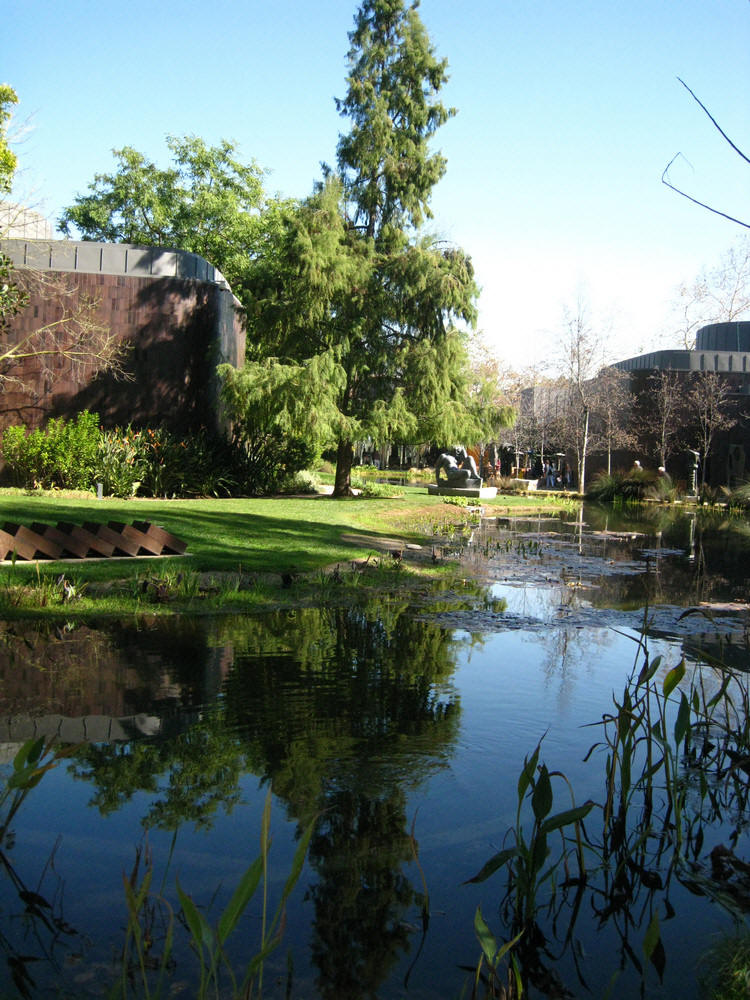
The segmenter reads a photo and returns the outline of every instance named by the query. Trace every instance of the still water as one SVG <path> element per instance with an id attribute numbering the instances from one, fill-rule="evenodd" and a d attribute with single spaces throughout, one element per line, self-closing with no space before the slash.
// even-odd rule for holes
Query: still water
<path id="1" fill-rule="evenodd" d="M 504 845 L 516 819 L 518 777 L 524 762 L 542 741 L 540 761 L 566 777 L 554 779 L 555 812 L 603 795 L 603 752 L 585 756 L 600 734 L 596 726 L 643 659 L 642 631 L 661 678 L 682 659 L 716 685 L 715 657 L 746 668 L 748 524 L 737 518 L 699 518 L 648 510 L 618 518 L 610 511 L 588 507 L 582 515 L 529 521 L 485 520 L 468 535 L 436 544 L 439 556 L 461 548 L 467 578 L 446 591 L 263 615 L 174 622 L 152 620 L 41 631 L 17 622 L 3 626 L 0 648 L 0 736 L 7 762 L 24 738 L 54 732 L 78 748 L 33 790 L 17 815 L 3 850 L 0 886 L 0 996 L 104 996 L 122 973 L 121 957 L 127 919 L 123 878 L 153 865 L 149 960 L 157 967 L 164 948 L 167 902 L 178 914 L 177 883 L 214 925 L 249 865 L 258 856 L 264 801 L 271 788 L 270 907 L 276 906 L 302 832 L 315 823 L 307 859 L 286 911 L 283 942 L 265 964 L 263 995 L 300 998 L 453 998 L 462 995 L 480 954 L 472 923 L 478 906 L 498 940 L 504 940 L 502 870 L 480 884 L 464 884 Z M 539 918 L 548 940 L 539 957 L 555 978 L 539 978 L 532 996 L 611 996 L 696 997 L 698 960 L 715 936 L 734 927 L 728 910 L 696 892 L 696 878 L 672 869 L 652 876 L 628 908 L 607 912 L 593 891 L 576 909 L 570 901 Z M 174 995 L 195 996 L 199 970 L 183 923 L 177 920 L 167 976 Z M 748 857 L 744 817 L 715 812 L 698 854 L 728 843 L 739 857 Z M 254 897 L 226 949 L 238 968 L 259 949 L 262 914 Z M 657 911 L 665 962 L 646 960 L 642 942 Z M 705 610 L 682 618 L 685 607 Z"/>

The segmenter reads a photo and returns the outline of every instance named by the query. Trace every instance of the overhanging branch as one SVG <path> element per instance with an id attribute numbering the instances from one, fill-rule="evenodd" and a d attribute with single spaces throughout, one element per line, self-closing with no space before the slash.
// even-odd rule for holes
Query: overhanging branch
<path id="1" fill-rule="evenodd" d="M 679 188 L 670 181 L 668 175 L 670 169 L 675 160 L 682 156 L 681 152 L 677 153 L 663 171 L 661 179 L 664 184 L 676 193 L 710 212 L 726 219 L 745 228 L 750 228 L 750 223 L 747 223 L 696 198 Z M 678 80 L 704 112 L 722 137 L 728 144 L 746 163 L 750 164 L 750 158 L 738 147 L 721 127 L 713 116 L 692 90 L 679 76 Z"/>

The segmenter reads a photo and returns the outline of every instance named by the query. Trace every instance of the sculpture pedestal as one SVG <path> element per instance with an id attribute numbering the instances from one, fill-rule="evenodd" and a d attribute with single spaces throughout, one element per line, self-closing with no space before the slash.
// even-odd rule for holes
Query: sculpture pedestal
<path id="1" fill-rule="evenodd" d="M 476 486 L 460 487 L 452 487 L 444 485 L 429 484 L 427 488 L 430 495 L 451 496 L 460 496 L 469 498 L 486 499 L 491 499 L 497 496 L 497 487 Z"/>

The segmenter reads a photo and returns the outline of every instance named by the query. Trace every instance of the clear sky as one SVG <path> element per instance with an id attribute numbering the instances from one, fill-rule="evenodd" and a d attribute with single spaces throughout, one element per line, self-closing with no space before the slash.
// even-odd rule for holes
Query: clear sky
<path id="1" fill-rule="evenodd" d="M 669 176 L 691 194 L 747 221 L 750 216 L 750 168 L 731 150 L 677 79 L 681 76 L 743 151 L 750 154 L 750 3 L 746 0 L 469 0 L 422 0 L 420 12 L 438 55 L 449 60 L 450 81 L 442 96 L 459 114 L 440 130 L 434 143 L 448 159 L 448 170 L 433 194 L 433 229 L 471 253 L 481 288 L 479 326 L 496 355 L 518 368 L 533 364 L 552 351 L 564 308 L 582 296 L 590 303 L 594 322 L 612 323 L 611 352 L 619 358 L 670 343 L 670 308 L 677 286 L 717 260 L 746 231 L 691 204 L 661 184 L 662 170 L 677 153 L 683 154 Z M 19 93 L 18 122 L 30 119 L 31 129 L 16 148 L 21 168 L 17 193 L 53 220 L 95 177 L 114 168 L 111 149 L 130 145 L 166 166 L 165 135 L 195 134 L 212 143 L 224 138 L 237 142 L 241 156 L 268 170 L 267 190 L 304 198 L 321 175 L 320 162 L 334 163 L 337 137 L 349 124 L 335 113 L 334 97 L 344 97 L 348 42 L 357 0 L 216 0 L 200 3 L 170 0 L 3 0 L 0 77 Z"/>

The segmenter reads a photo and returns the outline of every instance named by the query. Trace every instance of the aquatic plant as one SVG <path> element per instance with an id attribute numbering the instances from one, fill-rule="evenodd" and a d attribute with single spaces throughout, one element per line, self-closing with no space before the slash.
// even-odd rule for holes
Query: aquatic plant
<path id="1" fill-rule="evenodd" d="M 499 911 L 510 943 L 498 949 L 478 910 L 475 925 L 484 965 L 490 973 L 485 982 L 488 997 L 499 995 L 498 951 L 526 990 L 530 984 L 546 995 L 567 995 L 558 974 L 559 954 L 553 959 L 549 943 L 561 933 L 562 950 L 569 949 L 582 985 L 585 981 L 574 942 L 575 923 L 584 897 L 601 924 L 613 927 L 620 941 L 620 969 L 630 964 L 642 979 L 649 964 L 661 979 L 667 961 L 660 923 L 673 914 L 669 886 L 674 878 L 692 892 L 706 896 L 741 919 L 750 904 L 750 868 L 733 850 L 747 823 L 750 798 L 747 776 L 750 765 L 750 694 L 747 677 L 710 658 L 689 677 L 684 658 L 670 668 L 649 653 L 645 626 L 637 642 L 636 665 L 620 696 L 613 695 L 613 708 L 593 725 L 601 732 L 584 759 L 603 762 L 600 799 L 575 806 L 570 788 L 571 808 L 552 815 L 552 777 L 567 783 L 567 779 L 540 761 L 540 743 L 524 764 L 518 780 L 518 805 L 515 825 L 507 831 L 503 849 L 492 856 L 469 882 L 482 882 L 501 870 L 506 877 Z M 715 846 L 706 860 L 703 852 L 707 833 L 721 821 L 731 824 L 728 844 Z M 558 851 L 551 856 L 549 834 L 559 830 Z M 692 608 L 683 615 L 706 613 Z"/>
<path id="2" fill-rule="evenodd" d="M 554 911 L 557 893 L 557 878 L 560 868 L 565 872 L 565 892 L 573 885 L 582 888 L 586 880 L 586 868 L 583 850 L 582 821 L 595 805 L 591 800 L 576 806 L 572 788 L 563 773 L 549 770 L 540 760 L 541 740 L 530 757 L 525 758 L 517 783 L 517 806 L 515 826 L 507 831 L 505 841 L 509 844 L 488 860 L 479 872 L 466 882 L 482 883 L 501 868 L 506 871 L 506 891 L 501 903 L 501 912 L 513 938 L 498 950 L 491 942 L 480 911 L 475 915 L 475 928 L 482 944 L 483 957 L 492 973 L 493 981 L 497 983 L 499 961 L 506 953 L 510 953 L 514 979 L 523 980 L 522 969 L 527 978 L 538 980 L 540 973 L 549 979 L 553 972 L 538 958 L 547 943 L 540 922 L 541 910 Z M 553 814 L 553 778 L 567 787 L 571 802 L 569 807 Z M 527 805 L 531 806 L 532 817 L 530 829 L 526 826 L 524 812 Z M 557 847 L 551 858 L 553 841 Z M 543 891 L 546 899 L 540 902 Z M 576 868 L 571 876 L 571 866 Z"/>
<path id="3" fill-rule="evenodd" d="M 703 993 L 710 1000 L 745 1000 L 750 994 L 750 932 L 744 930 L 721 939 L 715 943 L 703 957 L 701 964 L 704 970 L 700 977 Z"/>
<path id="4" fill-rule="evenodd" d="M 269 859 L 272 839 L 270 834 L 271 792 L 269 788 L 261 820 L 260 853 L 242 876 L 217 921 L 211 923 L 189 893 L 177 882 L 176 890 L 184 923 L 188 931 L 192 948 L 199 961 L 200 981 L 191 995 L 199 999 L 227 994 L 222 984 L 228 978 L 231 998 L 262 997 L 264 964 L 269 956 L 279 945 L 283 936 L 285 906 L 302 872 L 315 822 L 310 823 L 298 842 L 290 869 L 274 912 L 270 913 L 269 897 L 271 882 Z M 173 955 L 175 920 L 173 909 L 161 893 L 152 893 L 153 862 L 149 851 L 137 854 L 131 877 L 123 876 L 128 922 L 122 956 L 121 978 L 110 993 L 110 1000 L 129 997 L 137 980 L 136 994 L 148 1000 L 173 995 L 168 975 L 175 969 Z M 260 894 L 260 934 L 256 952 L 240 972 L 235 969 L 226 951 L 227 943 L 258 890 Z M 154 927 L 161 925 L 160 955 L 153 955 Z M 140 877 L 140 857 L 144 858 L 144 874 Z"/>
<path id="5" fill-rule="evenodd" d="M 87 585 L 73 575 L 60 574 L 40 568 L 39 561 L 35 564 L 33 576 L 16 574 L 16 555 L 15 550 L 11 560 L 10 572 L 4 576 L 0 585 L 0 608 L 7 612 L 14 611 L 37 610 L 41 608 L 53 608 L 58 605 L 67 605 L 83 596 Z"/>
<path id="6" fill-rule="evenodd" d="M 18 811 L 32 789 L 36 787 L 48 771 L 73 752 L 74 747 L 55 747 L 43 738 L 29 740 L 23 743 L 14 756 L 11 770 L 0 790 L 0 849 L 9 831 L 10 826 Z"/>
<path id="7" fill-rule="evenodd" d="M 601 502 L 628 501 L 640 501 L 655 487 L 657 477 L 653 472 L 643 469 L 634 468 L 627 472 L 616 471 L 611 473 L 601 472 L 596 475 L 589 486 L 586 494 L 587 498 Z"/>

